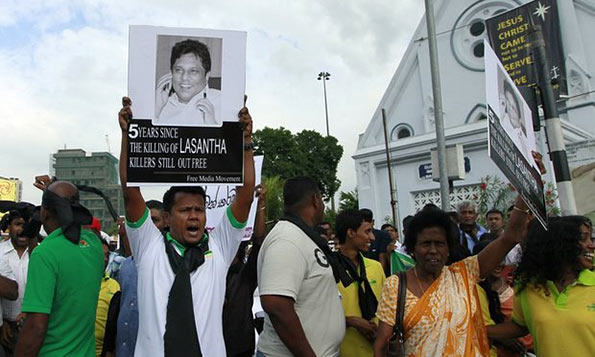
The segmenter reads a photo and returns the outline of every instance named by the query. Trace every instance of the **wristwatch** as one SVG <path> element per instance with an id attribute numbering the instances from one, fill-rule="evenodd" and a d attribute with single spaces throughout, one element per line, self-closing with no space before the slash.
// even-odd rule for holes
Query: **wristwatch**
<path id="1" fill-rule="evenodd" d="M 244 150 L 246 151 L 250 150 L 254 150 L 254 146 L 255 147 L 253 142 L 246 142 L 248 143 L 244 143 Z"/>

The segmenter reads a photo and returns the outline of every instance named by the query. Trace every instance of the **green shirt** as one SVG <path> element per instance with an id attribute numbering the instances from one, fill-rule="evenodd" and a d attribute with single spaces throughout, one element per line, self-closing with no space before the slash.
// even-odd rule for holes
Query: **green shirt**
<path id="1" fill-rule="evenodd" d="M 76 246 L 64 236 L 61 229 L 55 229 L 33 252 L 30 258 L 26 289 L 22 308 L 22 312 L 49 314 L 49 321 L 45 338 L 39 353 L 40 356 L 95 356 L 94 327 L 98 297 L 103 271 L 104 259 L 102 245 L 98 237 L 89 231 L 82 230 L 80 243 Z"/>
<path id="2" fill-rule="evenodd" d="M 583 270 L 578 276 L 577 281 L 567 286 L 560 293 L 552 281 L 547 281 L 548 295 L 532 286 L 526 287 L 514 300 L 512 320 L 518 324 L 527 327 L 533 337 L 535 349 L 538 356 L 548 357 L 569 356 L 593 356 L 595 349 L 595 271 Z"/>

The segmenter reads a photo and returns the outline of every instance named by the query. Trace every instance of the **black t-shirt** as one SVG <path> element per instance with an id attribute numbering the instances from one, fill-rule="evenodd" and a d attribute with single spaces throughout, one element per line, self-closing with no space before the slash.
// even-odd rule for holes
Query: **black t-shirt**
<path id="1" fill-rule="evenodd" d="M 230 266 L 227 276 L 227 285 L 223 310 L 223 330 L 225 343 L 227 352 L 227 356 L 253 356 L 255 348 L 255 329 L 252 311 L 253 299 L 253 295 L 257 285 L 257 258 L 260 247 L 254 244 L 246 262 L 247 263 L 239 262 Z"/>
<path id="2" fill-rule="evenodd" d="M 385 253 L 390 242 L 391 242 L 391 238 L 388 232 L 376 229 L 373 229 L 373 233 L 375 238 L 374 242 L 372 243 L 368 252 L 364 252 L 363 254 L 366 258 L 373 259 L 379 261 L 379 253 Z"/>

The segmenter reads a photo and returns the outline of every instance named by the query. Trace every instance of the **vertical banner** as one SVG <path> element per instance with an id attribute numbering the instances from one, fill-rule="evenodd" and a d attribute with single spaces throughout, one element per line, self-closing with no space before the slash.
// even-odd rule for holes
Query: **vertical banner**
<path id="1" fill-rule="evenodd" d="M 243 105 L 245 85 L 246 32 L 143 26 L 130 26 L 129 45 L 128 91 L 132 101 L 132 108 L 135 118 L 131 121 L 128 133 L 128 160 L 127 164 L 128 184 L 134 186 L 157 184 L 168 185 L 241 184 L 243 180 L 243 137 L 237 114 Z"/>
<path id="2" fill-rule="evenodd" d="M 535 86 L 538 81 L 534 70 L 528 35 L 531 23 L 541 25 L 542 30 L 546 45 L 546 52 L 550 66 L 550 73 L 557 98 L 561 94 L 567 94 L 567 84 L 563 53 L 559 33 L 559 24 L 556 0 L 537 0 L 526 4 L 486 20 L 489 41 L 498 58 L 517 86 Z M 525 100 L 530 101 L 530 97 Z"/>
<path id="3" fill-rule="evenodd" d="M 488 116 L 488 152 L 490 157 L 511 183 L 517 190 L 541 224 L 547 229 L 547 216 L 542 181 L 537 165 L 533 159 L 531 151 L 536 151 L 535 138 L 532 124 L 531 111 L 517 88 L 492 49 L 486 41 L 485 48 L 486 93 Z"/>
<path id="4" fill-rule="evenodd" d="M 206 197 L 205 206 L 207 210 L 207 225 L 206 229 L 210 231 L 218 225 L 225 212 L 236 196 L 236 186 L 234 185 L 223 186 L 219 185 L 209 185 L 204 186 Z M 251 206 L 249 216 L 247 222 L 244 240 L 248 240 L 251 238 L 254 226 L 257 207 L 257 199 L 255 198 Z M 264 156 L 254 156 L 255 174 L 255 184 L 257 185 L 261 183 L 261 175 Z"/>

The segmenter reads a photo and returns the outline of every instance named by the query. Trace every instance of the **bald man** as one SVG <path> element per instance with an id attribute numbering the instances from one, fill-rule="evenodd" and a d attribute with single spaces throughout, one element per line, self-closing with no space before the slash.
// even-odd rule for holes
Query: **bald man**
<path id="1" fill-rule="evenodd" d="M 44 190 L 42 201 L 41 218 L 45 231 L 49 234 L 30 256 L 27 285 L 22 308 L 27 317 L 16 348 L 16 356 L 95 356 L 94 329 L 95 315 L 104 262 L 102 244 L 96 235 L 80 228 L 84 224 L 90 224 L 92 217 L 88 210 L 79 204 L 79 197 L 77 188 L 69 182 L 61 181 L 50 182 L 49 177 L 36 177 L 35 186 Z"/>

